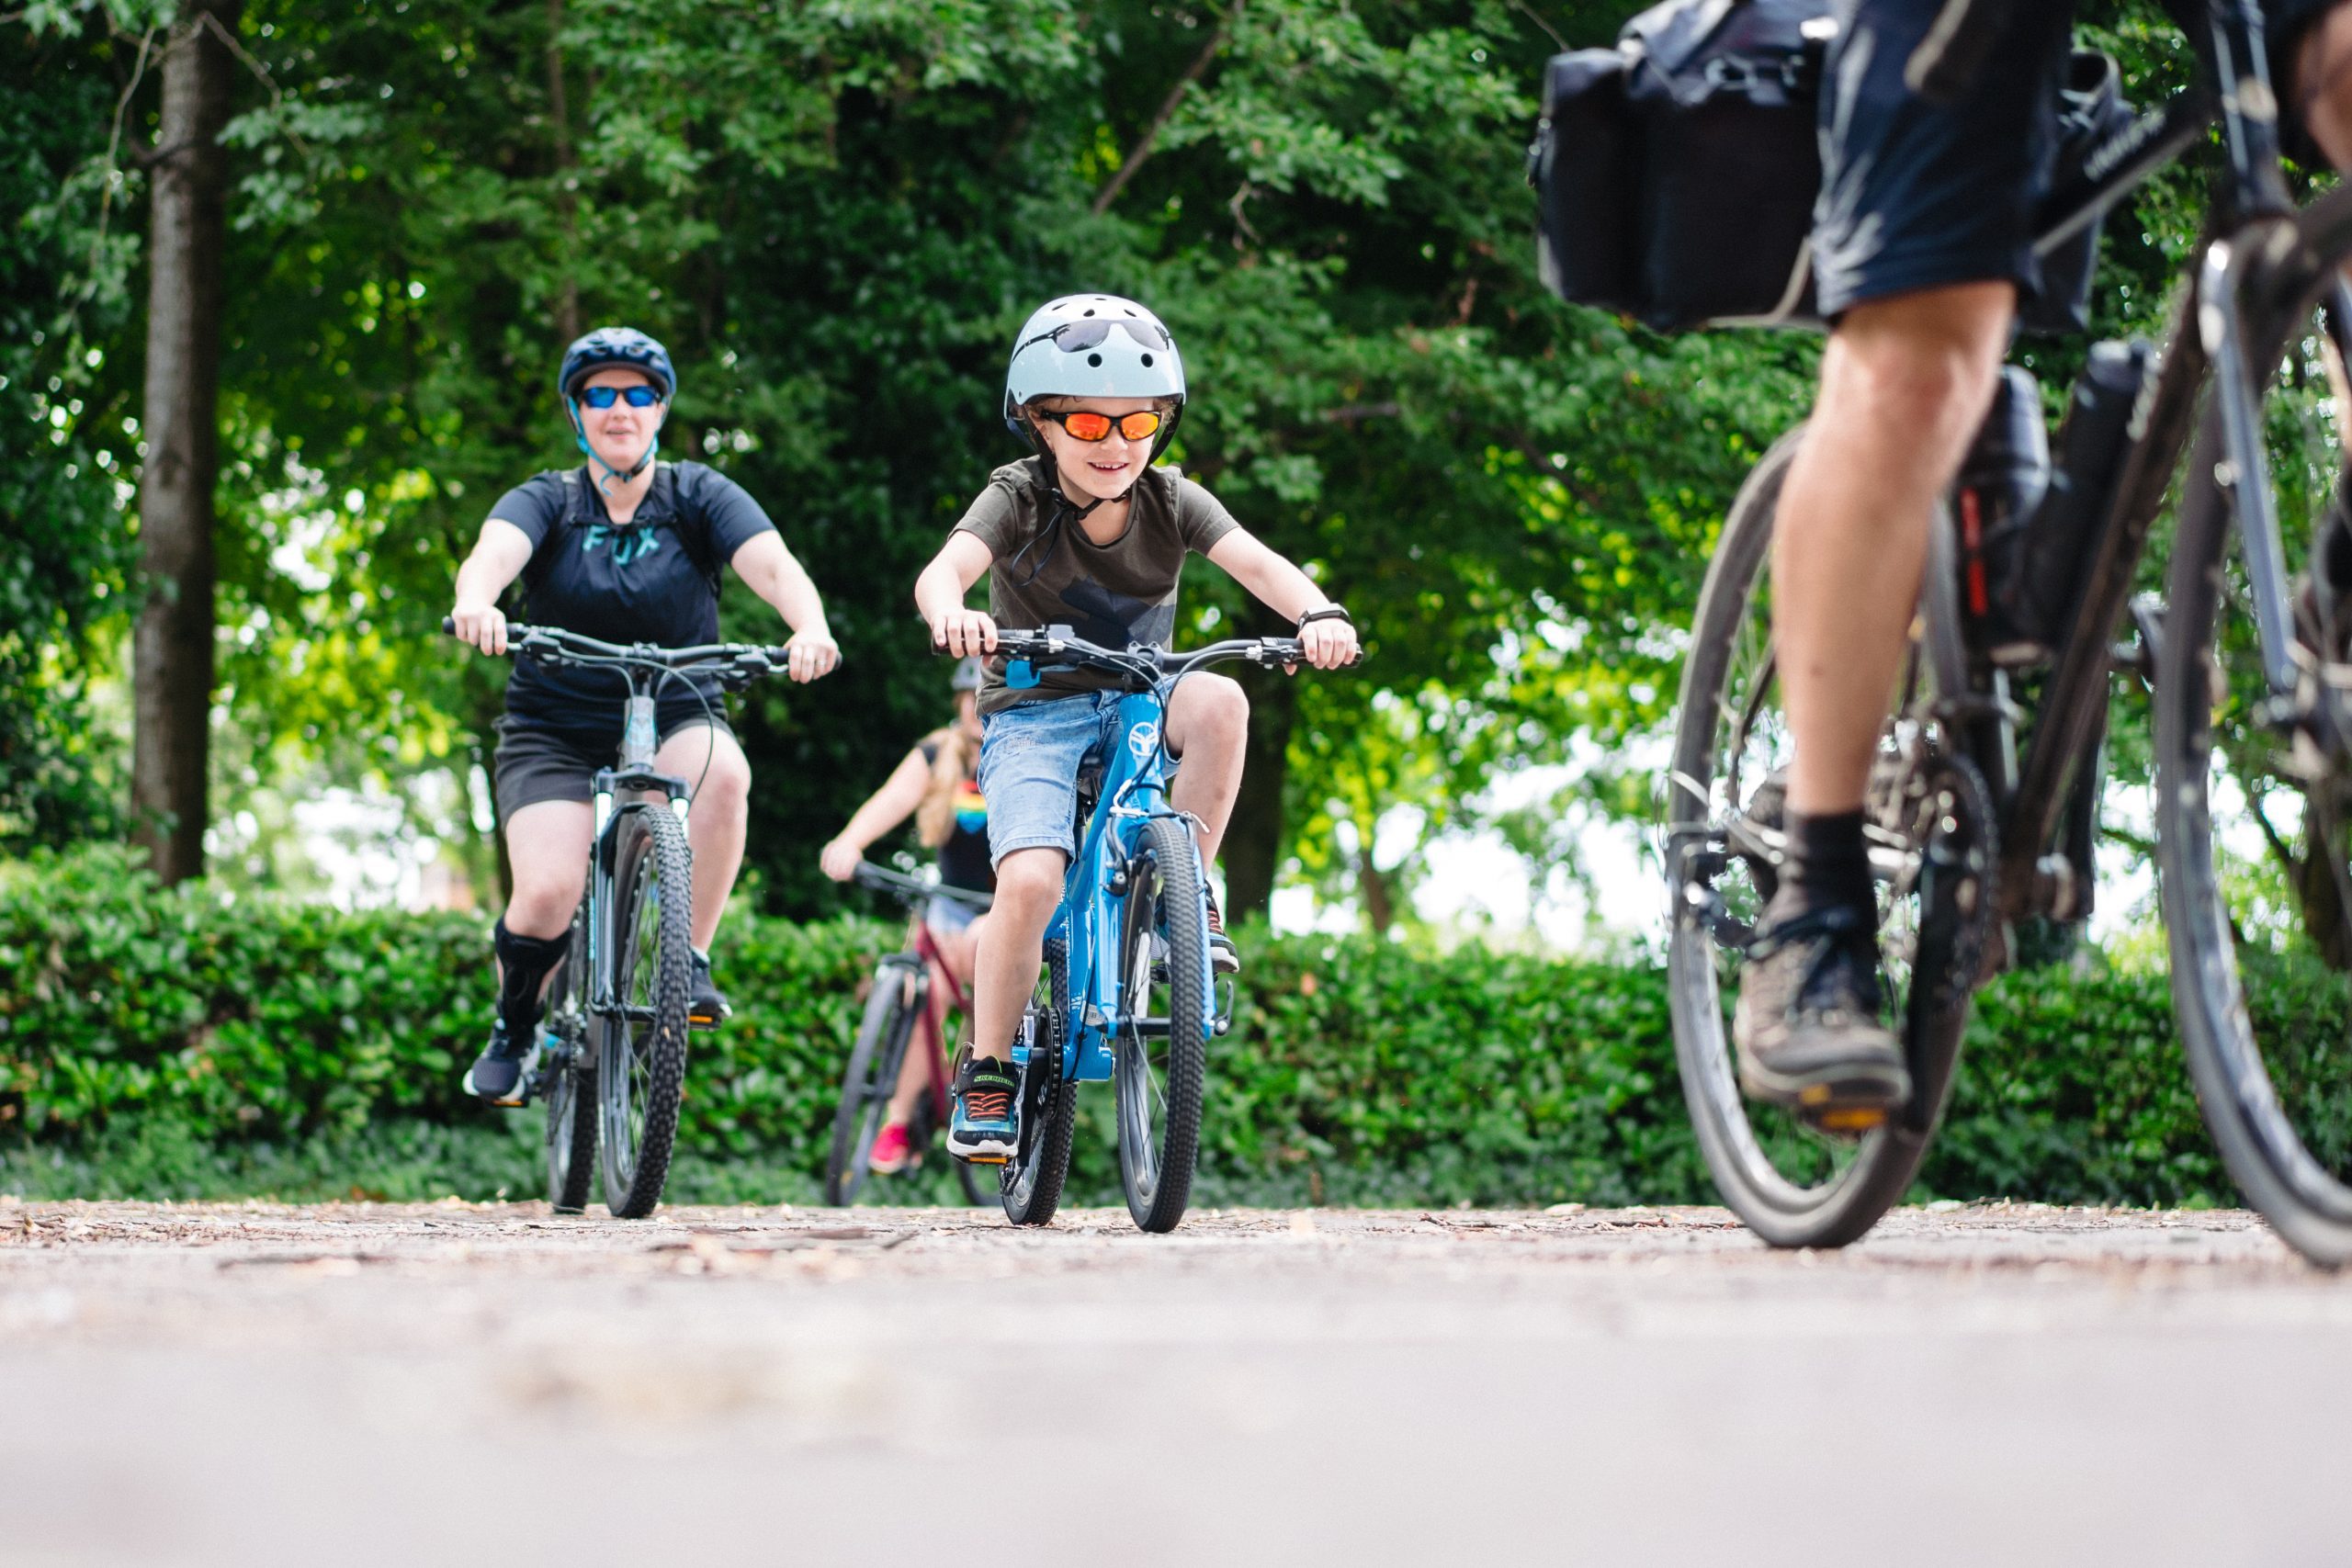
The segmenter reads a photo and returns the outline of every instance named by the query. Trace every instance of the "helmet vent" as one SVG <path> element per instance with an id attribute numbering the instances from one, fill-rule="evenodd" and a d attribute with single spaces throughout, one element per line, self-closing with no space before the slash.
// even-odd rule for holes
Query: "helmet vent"
<path id="1" fill-rule="evenodd" d="M 1154 358 L 1152 355 L 1147 352 L 1140 355 L 1140 362 L 1143 367 L 1149 367 L 1154 364 Z"/>
<path id="2" fill-rule="evenodd" d="M 1096 313 L 1095 309 L 1090 308 L 1081 313 L 1083 317 L 1093 317 Z"/>
<path id="3" fill-rule="evenodd" d="M 1090 354 L 1088 359 L 1089 367 L 1099 367 L 1102 363 L 1102 356 L 1099 354 Z"/>

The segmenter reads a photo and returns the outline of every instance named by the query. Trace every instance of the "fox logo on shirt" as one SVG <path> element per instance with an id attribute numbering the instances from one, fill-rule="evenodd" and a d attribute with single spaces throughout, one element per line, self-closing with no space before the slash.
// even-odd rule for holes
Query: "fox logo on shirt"
<path id="1" fill-rule="evenodd" d="M 615 567 L 624 569 L 657 550 L 661 542 L 658 530 L 649 527 L 616 528 L 607 524 L 593 524 L 585 530 L 582 544 L 582 554 L 590 554 L 609 542 Z"/>

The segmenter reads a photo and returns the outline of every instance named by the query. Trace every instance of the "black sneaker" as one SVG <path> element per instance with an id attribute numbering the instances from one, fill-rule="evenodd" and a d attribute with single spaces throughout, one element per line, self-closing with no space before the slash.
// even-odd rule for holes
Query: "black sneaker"
<path id="1" fill-rule="evenodd" d="M 502 1106 L 519 1106 L 526 1102 L 529 1078 L 538 1056 L 536 1034 L 528 1043 L 519 1048 L 511 1041 L 505 1021 L 502 1018 L 494 1021 L 489 1044 L 466 1073 L 463 1082 L 465 1090 L 488 1103 Z"/>
<path id="2" fill-rule="evenodd" d="M 1787 1107 L 1827 1132 L 1860 1132 L 1878 1124 L 1909 1098 L 1910 1084 L 1899 1040 L 1881 1022 L 1875 925 L 1871 910 L 1833 905 L 1765 926 L 1747 948 L 1733 1023 L 1742 1087 L 1752 1098 Z"/>
<path id="3" fill-rule="evenodd" d="M 731 1015 L 731 1006 L 725 996 L 716 986 L 711 970 L 711 961 L 707 955 L 695 951 L 693 954 L 693 976 L 689 1010 L 690 1027 L 710 1030 Z"/>
<path id="4" fill-rule="evenodd" d="M 953 1108 L 946 1143 L 950 1155 L 975 1162 L 1001 1164 L 1017 1151 L 1019 1078 L 1011 1063 L 972 1055 L 967 1045 L 957 1065 L 953 1091 Z"/>
<path id="5" fill-rule="evenodd" d="M 1213 974 L 1238 974 L 1240 966 L 1237 950 L 1226 931 L 1214 891 L 1210 891 L 1206 897 L 1208 939 Z"/>

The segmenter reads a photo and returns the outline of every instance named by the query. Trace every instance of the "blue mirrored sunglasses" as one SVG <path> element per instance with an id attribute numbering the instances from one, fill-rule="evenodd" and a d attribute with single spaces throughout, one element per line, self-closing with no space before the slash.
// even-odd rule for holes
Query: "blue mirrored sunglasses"
<path id="1" fill-rule="evenodd" d="M 653 406 L 662 400 L 657 389 L 640 384 L 623 389 L 608 386 L 590 387 L 580 392 L 578 400 L 590 408 L 601 411 L 610 409 L 617 400 L 625 400 L 630 408 L 642 409 Z"/>

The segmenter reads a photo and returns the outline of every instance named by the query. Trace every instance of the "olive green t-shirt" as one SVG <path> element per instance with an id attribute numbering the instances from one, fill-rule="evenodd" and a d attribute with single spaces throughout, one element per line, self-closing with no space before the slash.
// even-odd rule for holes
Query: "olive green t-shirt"
<path id="1" fill-rule="evenodd" d="M 1034 457 L 998 468 L 956 527 L 987 544 L 995 558 L 989 576 L 989 614 L 1001 627 L 1030 631 L 1062 624 L 1088 641 L 1120 650 L 1138 642 L 1168 646 L 1175 629 L 1178 578 L 1188 550 L 1205 554 L 1238 524 L 1205 489 L 1167 466 L 1148 468 L 1131 493 L 1128 526 L 1107 546 L 1092 543 L 1069 506 L 1046 490 L 1042 459 Z M 1005 685 L 1001 659 L 989 659 L 978 707 L 986 715 L 1020 702 L 1113 688 L 1116 678 L 1091 671 L 1042 671 L 1039 686 L 1018 692 Z"/>

